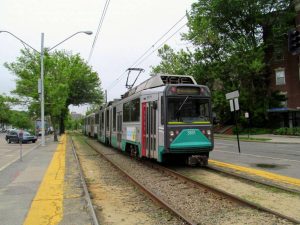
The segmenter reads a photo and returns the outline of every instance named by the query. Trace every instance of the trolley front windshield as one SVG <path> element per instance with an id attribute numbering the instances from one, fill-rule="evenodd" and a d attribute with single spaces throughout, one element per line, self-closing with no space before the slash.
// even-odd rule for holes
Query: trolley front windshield
<path id="1" fill-rule="evenodd" d="M 197 98 L 188 96 L 184 96 L 184 97 L 169 98 L 168 101 L 167 109 L 168 113 L 168 122 L 180 122 L 191 123 L 209 121 L 210 116 L 209 112 L 209 100 L 207 99 Z"/>

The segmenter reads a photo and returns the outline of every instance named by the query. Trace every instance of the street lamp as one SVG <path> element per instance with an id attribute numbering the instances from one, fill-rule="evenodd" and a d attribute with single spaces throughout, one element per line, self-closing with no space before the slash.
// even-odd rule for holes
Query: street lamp
<path id="1" fill-rule="evenodd" d="M 41 88 L 41 133 L 42 131 L 41 136 L 42 146 L 45 146 L 45 132 L 44 113 L 44 33 L 41 33 L 41 50 L 40 52 L 12 33 L 8 31 L 0 31 L 0 33 L 7 33 L 11 35 L 20 41 L 22 44 L 27 46 L 36 52 L 40 54 L 41 74 L 41 82 L 40 80 Z M 57 44 L 48 50 L 50 51 L 57 47 L 59 45 L 63 43 L 74 36 L 80 33 L 84 33 L 88 35 L 90 35 L 94 32 L 90 31 L 80 31 L 73 34 Z"/>

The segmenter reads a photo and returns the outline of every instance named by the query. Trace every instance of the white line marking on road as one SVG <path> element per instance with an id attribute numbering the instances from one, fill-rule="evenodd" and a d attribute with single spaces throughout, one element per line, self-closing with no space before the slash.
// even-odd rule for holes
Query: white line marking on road
<path id="1" fill-rule="evenodd" d="M 3 166 L 3 167 L 0 168 L 0 172 L 15 162 L 21 159 L 19 158 L 21 157 L 17 157 L 11 161 Z M 42 144 L 40 142 L 39 144 L 30 149 L 24 153 L 23 152 L 23 157 L 32 151 L 37 148 Z"/>
<path id="2" fill-rule="evenodd" d="M 215 151 L 217 152 L 221 152 L 226 153 L 239 155 L 246 156 L 251 156 L 259 158 L 265 158 L 277 160 L 282 160 L 294 162 L 300 162 L 299 160 L 294 160 L 282 158 L 276 158 L 264 156 L 258 155 L 246 154 L 242 153 L 230 152 L 227 151 L 217 150 L 215 148 L 214 153 Z"/>
<path id="3" fill-rule="evenodd" d="M 234 146 L 236 144 L 232 144 L 220 143 L 216 143 L 216 146 L 220 145 L 221 146 Z"/>

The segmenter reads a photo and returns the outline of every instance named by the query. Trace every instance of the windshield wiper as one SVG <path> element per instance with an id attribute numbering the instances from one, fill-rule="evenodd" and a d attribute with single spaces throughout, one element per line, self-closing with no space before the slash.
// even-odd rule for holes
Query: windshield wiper
<path id="1" fill-rule="evenodd" d="M 189 96 L 188 95 L 180 106 L 176 113 L 174 114 L 177 115 L 178 114 L 183 106 L 186 102 L 188 100 Z"/>

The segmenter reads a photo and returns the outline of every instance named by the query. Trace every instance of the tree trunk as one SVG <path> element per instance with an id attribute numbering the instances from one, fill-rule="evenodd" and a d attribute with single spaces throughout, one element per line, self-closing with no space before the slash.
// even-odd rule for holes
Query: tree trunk
<path id="1" fill-rule="evenodd" d="M 59 131 L 60 135 L 61 135 L 65 133 L 65 129 L 64 120 L 65 116 L 63 112 L 60 117 L 60 127 L 59 125 L 60 129 Z"/>
<path id="2" fill-rule="evenodd" d="M 59 133 L 60 135 L 65 133 L 65 119 L 68 114 L 68 104 L 65 109 L 62 109 L 59 120 L 59 129 L 60 127 Z"/>
<path id="3" fill-rule="evenodd" d="M 57 132 L 55 128 L 54 131 L 54 141 L 58 141 Z"/>

